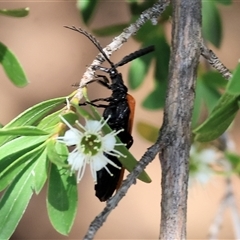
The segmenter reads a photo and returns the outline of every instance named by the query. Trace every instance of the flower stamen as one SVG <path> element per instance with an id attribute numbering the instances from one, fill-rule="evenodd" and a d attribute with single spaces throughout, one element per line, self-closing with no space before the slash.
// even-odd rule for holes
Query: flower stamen
<path id="1" fill-rule="evenodd" d="M 78 171 L 77 176 L 77 183 L 81 180 L 85 171 L 87 164 L 90 164 L 90 168 L 93 179 L 96 184 L 97 182 L 97 172 L 103 168 L 112 176 L 113 175 L 107 166 L 107 163 L 118 169 L 121 169 L 121 167 L 114 163 L 108 156 L 120 157 L 127 157 L 123 154 L 114 148 L 115 146 L 126 145 L 121 143 L 117 143 L 115 138 L 120 132 L 125 131 L 122 129 L 118 131 L 113 131 L 105 135 L 102 134 L 102 127 L 106 124 L 110 117 L 110 115 L 106 120 L 102 119 L 99 121 L 86 119 L 86 123 L 84 127 L 79 121 L 76 121 L 77 128 L 72 127 L 63 116 L 60 116 L 61 120 L 70 128 L 66 131 L 64 136 L 60 136 L 57 138 L 59 142 L 66 144 L 68 146 L 75 146 L 74 150 L 70 152 L 67 160 L 71 167 L 71 171 Z"/>

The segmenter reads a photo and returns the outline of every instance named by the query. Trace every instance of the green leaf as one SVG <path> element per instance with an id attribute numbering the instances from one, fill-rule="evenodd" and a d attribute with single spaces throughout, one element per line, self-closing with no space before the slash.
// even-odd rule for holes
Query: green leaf
<path id="1" fill-rule="evenodd" d="M 125 157 L 120 156 L 118 159 L 122 164 L 124 168 L 131 172 L 137 164 L 138 162 L 135 158 L 129 151 L 125 146 L 121 145 L 120 146 L 116 146 L 115 149 L 123 154 Z M 151 181 L 151 179 L 145 171 L 144 171 L 139 175 L 138 179 L 146 183 L 150 183 Z M 112 132 L 111 128 L 107 125 L 104 125 L 103 128 L 104 133 L 106 134 Z M 120 140 L 117 136 L 117 142 L 118 144 L 122 142 Z"/>
<path id="2" fill-rule="evenodd" d="M 40 122 L 37 126 L 37 127 L 46 131 L 51 132 L 55 131 L 55 128 L 60 121 L 59 115 L 63 112 L 63 109 L 60 109 L 60 110 L 53 113 L 49 115 L 48 115 L 40 121 Z"/>
<path id="3" fill-rule="evenodd" d="M 164 107 L 165 102 L 166 90 L 165 81 L 164 83 L 160 83 L 156 81 L 155 82 L 155 87 L 153 91 L 145 98 L 142 104 L 144 108 L 148 109 L 153 110 L 159 109 Z"/>
<path id="4" fill-rule="evenodd" d="M 62 117 L 71 125 L 75 124 L 78 119 L 78 115 L 74 112 L 73 111 L 69 111 L 66 113 L 62 114 Z"/>
<path id="5" fill-rule="evenodd" d="M 152 53 L 150 53 L 136 59 L 131 63 L 128 75 L 128 81 L 130 90 L 131 89 L 135 89 L 139 87 L 141 85 L 145 78 L 150 66 L 150 64 L 154 56 Z M 147 41 L 146 44 L 142 45 L 141 48 L 143 48 L 150 45 L 148 43 Z"/>
<path id="6" fill-rule="evenodd" d="M 233 71 L 233 75 L 229 82 L 228 81 L 227 89 L 226 89 L 229 94 L 236 95 L 240 95 L 240 64 L 238 64 L 238 65 L 234 72 Z"/>
<path id="7" fill-rule="evenodd" d="M 155 75 L 156 80 L 166 84 L 167 83 L 168 75 L 168 70 L 170 58 L 170 46 L 169 46 L 165 37 L 166 36 L 162 34 L 156 38 L 154 44 L 154 45 L 158 46 L 156 48 L 156 58 Z"/>
<path id="8" fill-rule="evenodd" d="M 82 17 L 84 22 L 86 25 L 88 24 L 90 20 L 93 15 L 94 11 L 96 8 L 96 6 L 98 2 L 98 0 L 77 0 L 77 7 L 81 12 Z"/>
<path id="9" fill-rule="evenodd" d="M 161 32 L 154 40 L 154 44 L 156 47 L 157 45 L 155 54 L 156 56 L 155 71 L 154 76 L 155 74 L 154 83 L 155 83 L 153 91 L 145 98 L 142 104 L 144 108 L 151 109 L 149 110 L 154 110 L 159 109 L 164 107 L 165 102 L 167 85 L 168 73 L 168 67 L 170 56 L 170 48 L 166 41 L 165 36 Z"/>
<path id="10" fill-rule="evenodd" d="M 220 15 L 218 10 L 214 1 L 213 0 L 211 1 L 202 1 L 202 12 L 203 18 L 202 22 L 203 28 L 203 34 L 204 38 L 211 42 L 215 47 L 219 48 L 221 43 L 222 37 L 222 28 Z"/>
<path id="11" fill-rule="evenodd" d="M 33 177 L 32 172 L 36 166 L 31 162 L 25 166 L 25 167 L 17 176 L 5 192 L 0 201 L 0 239 L 9 239 L 13 233 L 25 211 L 33 193 L 32 188 L 32 179 Z"/>
<path id="12" fill-rule="evenodd" d="M 159 130 L 158 128 L 151 125 L 147 123 L 143 122 L 141 122 L 141 121 L 137 123 L 137 130 L 140 135 L 145 139 L 153 143 L 155 143 L 157 139 L 159 134 Z"/>
<path id="13" fill-rule="evenodd" d="M 58 166 L 59 166 L 66 168 L 70 166 L 66 163 L 66 162 L 68 155 L 68 150 L 65 144 L 62 144 L 53 140 L 49 140 L 47 144 L 47 154 L 48 158 L 50 161 Z"/>
<path id="14" fill-rule="evenodd" d="M 232 166 L 233 171 L 239 175 L 240 175 L 240 156 L 234 153 L 227 151 L 225 152 L 224 152 L 226 159 L 228 159 Z"/>
<path id="15" fill-rule="evenodd" d="M 0 164 L 1 164 L 3 158 L 7 157 L 8 159 L 12 158 L 10 156 L 19 152 L 21 152 L 21 156 L 22 154 L 21 150 L 28 152 L 30 148 L 31 149 L 32 149 L 38 146 L 48 139 L 48 136 L 26 136 L 22 137 L 16 138 L 12 140 L 1 146 L 0 147 Z M 4 169 L 4 167 L 0 165 L 0 170 L 1 169 Z M 9 161 L 8 164 L 6 165 L 9 165 Z"/>
<path id="16" fill-rule="evenodd" d="M 136 34 L 137 35 L 133 35 L 134 39 L 139 42 L 144 43 L 150 43 L 151 41 L 153 42 L 149 45 L 153 45 L 154 44 L 154 40 L 158 34 L 162 32 L 162 27 L 160 27 L 158 28 L 149 21 L 147 21 L 139 30 Z M 132 18 L 132 22 L 136 21 L 135 16 L 133 20 Z M 147 46 L 147 44 L 144 45 Z M 156 45 L 155 45 L 156 47 L 158 46 Z M 138 15 L 137 18 L 139 17 Z"/>
<path id="17" fill-rule="evenodd" d="M 122 146 L 116 146 L 115 150 L 116 149 L 124 155 L 125 157 L 120 156 L 119 159 L 120 163 L 121 162 L 125 169 L 127 169 L 130 173 L 134 169 L 138 162 L 135 158 L 129 151 L 126 147 Z M 138 177 L 138 179 L 146 183 L 150 183 L 151 181 L 151 179 L 145 171 L 143 171 Z"/>
<path id="18" fill-rule="evenodd" d="M 231 5 L 232 4 L 232 0 L 215 0 L 216 2 L 224 5 Z"/>
<path id="19" fill-rule="evenodd" d="M 29 13 L 29 9 L 27 6 L 27 8 L 11 9 L 0 9 L 0 15 L 3 15 L 13 17 L 24 17 L 28 15 Z"/>
<path id="20" fill-rule="evenodd" d="M 29 125 L 33 125 L 38 121 L 45 115 L 56 107 L 65 102 L 66 98 L 67 97 L 60 97 L 62 98 L 57 98 L 48 100 L 40 103 L 28 109 L 19 115 L 14 119 L 2 128 L 2 129 L 6 129 L 14 127 L 24 126 Z M 5 136 L 0 136 L 0 145 L 11 139 L 11 137 Z"/>
<path id="21" fill-rule="evenodd" d="M 155 1 L 155 0 L 153 1 L 128 1 L 130 6 L 131 15 L 137 15 L 138 18 L 140 14 L 147 9 L 151 7 L 152 7 L 152 6 Z"/>
<path id="22" fill-rule="evenodd" d="M 38 194 L 39 194 L 43 187 L 47 179 L 48 167 L 49 163 L 47 160 L 47 151 L 45 148 L 44 151 L 40 154 L 42 155 L 38 155 L 38 158 L 35 164 L 35 171 L 31 172 L 33 173 L 33 181 L 34 189 L 37 195 Z"/>
<path id="23" fill-rule="evenodd" d="M 239 98 L 238 96 L 234 96 L 227 93 L 225 93 L 219 100 L 218 104 L 216 105 L 210 115 L 206 120 L 206 121 L 193 131 L 196 135 L 195 134 L 195 139 L 196 141 L 205 142 L 211 141 L 217 138 L 223 134 L 227 129 L 235 117 L 239 107 L 238 104 Z"/>
<path id="24" fill-rule="evenodd" d="M 172 15 L 172 5 L 170 4 L 166 7 L 165 11 L 161 14 L 161 17 L 159 23 L 162 24 L 170 20 Z"/>
<path id="25" fill-rule="evenodd" d="M 215 86 L 215 88 L 210 86 L 207 81 L 205 81 L 201 78 L 199 78 L 197 83 L 197 87 L 196 94 L 200 95 L 205 103 L 209 112 L 213 110 L 213 109 L 216 105 L 218 101 L 221 96 L 221 95 L 217 90 Z M 210 83 L 210 78 L 209 81 Z"/>
<path id="26" fill-rule="evenodd" d="M 66 101 L 66 97 L 61 97 L 59 98 L 51 99 L 37 104 L 32 107 L 31 107 L 19 115 L 9 123 L 3 127 L 5 128 L 22 125 L 30 125 L 34 124 L 45 115 L 53 109 Z"/>
<path id="27" fill-rule="evenodd" d="M 7 46 L 0 42 L 0 62 L 2 65 L 5 72 L 8 77 L 12 82 L 12 83 L 18 87 L 23 87 L 27 85 L 28 83 L 24 72 L 20 64 L 15 56 Z"/>
<path id="28" fill-rule="evenodd" d="M 195 128 L 199 120 L 201 110 L 203 103 L 205 103 L 209 112 L 211 112 L 217 103 L 221 95 L 218 89 L 225 89 L 227 82 L 218 72 L 212 71 L 208 71 L 210 72 L 205 73 L 199 77 L 197 81 L 196 94 L 194 105 L 193 115 L 192 122 L 192 127 Z"/>
<path id="29" fill-rule="evenodd" d="M 204 83 L 210 87 L 215 88 L 215 89 L 218 88 L 225 89 L 227 85 L 228 81 L 224 78 L 223 77 L 219 72 L 213 71 L 209 71 L 207 72 L 202 75 L 201 76 L 201 80 L 205 82 Z"/>
<path id="30" fill-rule="evenodd" d="M 195 128 L 197 126 L 199 119 L 201 111 L 202 101 L 203 100 L 202 97 L 203 96 L 201 92 L 202 88 L 197 87 L 196 90 L 196 96 L 195 96 L 193 112 L 192 119 L 192 128 Z M 198 87 L 198 83 L 197 81 L 197 85 Z"/>
<path id="31" fill-rule="evenodd" d="M 55 229 L 63 235 L 67 235 L 70 231 L 74 221 L 76 214 L 78 198 L 77 193 L 77 189 L 76 178 L 74 174 L 71 177 L 68 170 L 59 168 L 56 165 L 52 164 L 51 167 L 49 182 L 48 190 L 47 205 L 48 214 L 51 222 Z"/>
<path id="32" fill-rule="evenodd" d="M 21 127 L 14 127 L 6 129 L 3 129 L 5 128 L 0 129 L 0 136 L 12 135 L 23 136 L 38 136 L 45 135 L 49 134 L 49 133 L 42 130 L 36 127 L 32 126 L 25 126 Z"/>
<path id="33" fill-rule="evenodd" d="M 13 180 L 18 173 L 30 162 L 32 162 L 39 158 L 39 157 L 42 153 L 44 149 L 44 146 L 41 145 L 29 151 L 22 151 L 22 155 L 17 158 L 13 158 L 13 156 L 15 157 L 18 155 L 16 154 L 12 156 L 11 157 L 9 161 L 9 158 L 3 158 L 0 163 L 1 167 L 5 167 L 3 168 L 1 168 L 0 177 L 0 181 L 1 185 L 0 186 L 0 190 L 1 190 L 8 186 Z M 7 165 L 5 164 L 10 163 Z"/>
<path id="34" fill-rule="evenodd" d="M 119 24 L 111 25 L 109 26 L 96 29 L 94 29 L 92 30 L 93 34 L 103 37 L 107 36 L 116 35 L 120 34 L 123 30 L 124 29 L 129 26 L 129 23 L 121 23 L 123 24 Z"/>

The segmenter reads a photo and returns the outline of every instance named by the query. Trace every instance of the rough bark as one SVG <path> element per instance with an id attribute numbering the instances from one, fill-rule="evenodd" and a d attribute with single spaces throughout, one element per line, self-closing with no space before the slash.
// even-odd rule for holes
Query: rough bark
<path id="1" fill-rule="evenodd" d="M 162 170 L 162 190 L 160 239 L 186 239 L 186 220 L 187 206 L 188 184 L 188 161 L 191 142 L 191 119 L 195 94 L 196 76 L 200 54 L 201 38 L 201 0 L 172 0 L 173 13 L 172 20 L 172 48 L 169 69 L 169 82 L 164 114 L 164 119 L 160 137 L 162 143 L 164 143 L 164 147 L 160 153 L 160 158 Z"/>

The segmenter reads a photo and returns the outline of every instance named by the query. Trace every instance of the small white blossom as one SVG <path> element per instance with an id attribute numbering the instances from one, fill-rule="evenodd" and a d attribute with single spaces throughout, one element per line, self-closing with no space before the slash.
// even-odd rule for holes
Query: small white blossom
<path id="1" fill-rule="evenodd" d="M 192 146 L 190 152 L 190 186 L 195 179 L 199 182 L 204 184 L 207 183 L 214 173 L 214 172 L 211 167 L 216 161 L 217 158 L 217 154 L 215 150 L 211 149 L 205 149 L 201 151 L 200 152 L 196 150 L 195 146 Z"/>
<path id="2" fill-rule="evenodd" d="M 76 124 L 82 131 L 72 126 L 61 116 L 60 117 L 62 120 L 69 128 L 65 133 L 65 135 L 57 138 L 58 141 L 65 144 L 70 147 L 71 146 L 76 146 L 71 153 L 70 151 L 67 161 L 71 167 L 71 171 L 78 171 L 77 176 L 77 182 L 80 182 L 86 169 L 86 165 L 89 164 L 90 165 L 91 173 L 95 183 L 97 183 L 97 173 L 95 173 L 103 168 L 105 168 L 111 176 L 112 173 L 109 170 L 106 165 L 110 164 L 115 167 L 120 169 L 120 167 L 113 162 L 104 155 L 104 153 L 117 157 L 121 156 L 125 156 L 113 148 L 116 146 L 125 144 L 117 144 L 115 136 L 121 131 L 114 131 L 103 136 L 101 129 L 106 123 L 108 119 L 106 121 L 102 120 L 101 121 L 91 120 L 85 120 L 86 122 L 85 126 L 82 126 L 77 120 Z"/>

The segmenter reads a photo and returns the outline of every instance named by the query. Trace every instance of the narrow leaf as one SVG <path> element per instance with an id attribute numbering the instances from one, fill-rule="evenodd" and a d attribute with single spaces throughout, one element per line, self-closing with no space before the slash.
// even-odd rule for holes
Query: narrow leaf
<path id="1" fill-rule="evenodd" d="M 35 168 L 32 173 L 33 175 L 33 181 L 34 189 L 37 195 L 38 194 L 39 194 L 43 187 L 47 179 L 48 167 L 49 163 L 47 160 L 47 150 L 45 149 L 38 158 L 35 164 Z"/>
<path id="2" fill-rule="evenodd" d="M 144 108 L 150 109 L 153 110 L 159 109 L 164 107 L 166 94 L 167 85 L 168 73 L 168 67 L 170 56 L 170 48 L 166 40 L 164 35 L 160 31 L 160 34 L 155 36 L 157 37 L 154 40 L 154 45 L 156 45 L 156 51 L 155 55 L 156 57 L 154 79 L 154 88 L 152 92 L 145 98 L 142 104 Z"/>
<path id="3" fill-rule="evenodd" d="M 216 2 L 224 5 L 231 5 L 232 4 L 232 0 L 215 0 Z"/>
<path id="4" fill-rule="evenodd" d="M 159 130 L 158 128 L 151 125 L 145 122 L 140 121 L 140 122 L 137 123 L 137 130 L 140 135 L 145 139 L 153 143 L 155 143 L 157 139 L 159 134 Z"/>
<path id="5" fill-rule="evenodd" d="M 32 171 L 34 168 L 33 162 L 30 162 L 18 175 L 11 184 L 6 191 L 2 197 L 0 203 L 0 239 L 9 239 L 13 233 L 17 226 L 20 220 L 24 213 L 33 193 L 32 188 Z"/>
<path id="6" fill-rule="evenodd" d="M 221 43 L 222 37 L 222 28 L 220 15 L 218 10 L 214 1 L 202 1 L 203 22 L 203 34 L 204 38 L 211 42 L 215 47 L 219 48 Z"/>
<path id="7" fill-rule="evenodd" d="M 42 153 L 44 149 L 44 146 L 39 146 L 36 148 L 31 150 L 31 151 L 23 153 L 23 155 L 13 161 L 8 165 L 5 168 L 1 169 L 0 176 L 0 181 L 1 185 L 0 186 L 0 190 L 1 190 L 8 186 L 13 180 L 18 173 L 30 162 L 32 162 L 39 158 L 39 157 Z M 6 161 L 1 161 L 1 165 L 7 164 L 5 163 L 10 161 L 9 160 L 9 159 L 3 159 Z"/>
<path id="8" fill-rule="evenodd" d="M 130 89 L 135 89 L 139 87 L 143 82 L 149 69 L 150 65 L 151 62 L 154 56 L 154 53 L 150 53 L 136 59 L 131 63 L 128 75 L 128 81 Z M 148 42 L 141 46 L 141 48 L 143 48 L 150 45 Z"/>
<path id="9" fill-rule="evenodd" d="M 43 118 L 37 126 L 38 128 L 51 132 L 54 128 L 60 121 L 59 115 L 62 113 L 63 109 L 60 109 L 60 110 L 53 113 Z"/>
<path id="10" fill-rule="evenodd" d="M 123 30 L 125 28 L 129 26 L 129 24 L 127 23 L 121 23 L 123 24 L 119 24 L 111 25 L 106 27 L 95 29 L 92 30 L 93 34 L 103 37 L 107 36 L 116 35 L 120 34 Z"/>
<path id="11" fill-rule="evenodd" d="M 43 143 L 48 137 L 49 136 L 40 136 L 42 137 L 36 136 L 26 136 L 22 137 L 16 138 L 12 140 L 1 146 L 0 145 L 0 165 L 2 161 L 3 158 L 7 157 L 8 158 L 12 158 L 9 156 L 18 152 L 26 149 L 26 153 L 30 149 L 34 148 L 39 145 Z M 0 166 L 0 169 L 4 169 L 1 166 L 1 164 Z M 9 165 L 9 162 L 8 163 Z"/>
<path id="12" fill-rule="evenodd" d="M 5 129 L 4 128 L 0 129 L 0 136 L 12 135 L 19 136 L 38 136 L 45 135 L 49 134 L 49 133 L 42 130 L 36 127 L 32 126 L 24 126 L 22 127 L 16 127 Z"/>
<path id="13" fill-rule="evenodd" d="M 0 42 L 0 63 L 1 63 L 6 74 L 13 84 L 19 87 L 23 87 L 27 85 L 28 83 L 27 79 L 23 70 L 20 64 L 15 56 L 7 46 Z"/>
<path id="14" fill-rule="evenodd" d="M 63 103 L 64 103 L 66 98 L 64 97 L 60 97 L 62 98 L 57 98 L 48 100 L 40 103 L 28 109 L 19 115 L 14 119 L 2 128 L 2 129 L 6 129 L 14 127 L 24 126 L 28 125 L 32 125 L 36 123 L 38 121 L 45 115 L 53 109 Z M 4 136 L 0 136 L 0 145 L 12 138 L 13 137 Z"/>
<path id="15" fill-rule="evenodd" d="M 119 159 L 119 160 L 122 164 L 124 168 L 131 172 L 137 164 L 138 162 L 135 158 L 129 151 L 125 146 L 119 145 L 121 146 L 116 146 L 116 150 L 117 150 L 122 153 L 125 157 L 120 156 Z M 138 179 L 146 183 L 150 183 L 151 181 L 151 179 L 145 171 L 143 171 L 138 177 Z M 111 129 L 108 125 L 104 125 L 103 128 L 104 133 L 106 134 L 113 131 Z M 120 139 L 117 136 L 117 143 L 121 143 Z"/>
<path id="16" fill-rule="evenodd" d="M 195 140 L 202 142 L 206 142 L 211 141 L 217 138 L 223 134 L 227 129 L 235 117 L 239 107 L 238 105 L 238 101 L 239 97 L 234 96 L 227 93 L 225 93 L 219 100 L 218 104 L 216 105 L 210 115 L 206 120 L 206 121 L 193 131 L 196 135 L 195 136 Z"/>
<path id="17" fill-rule="evenodd" d="M 160 82 L 155 81 L 156 86 L 155 87 L 153 91 L 145 98 L 142 104 L 143 107 L 150 110 L 156 110 L 164 107 L 165 102 L 166 90 L 167 84 L 164 82 L 158 83 Z"/>
<path id="18" fill-rule="evenodd" d="M 47 154 L 48 158 L 50 161 L 58 166 L 64 167 L 65 168 L 69 167 L 69 166 L 66 162 L 68 156 L 68 152 L 67 148 L 65 144 L 61 144 L 53 140 L 49 140 L 47 144 Z M 58 152 L 56 148 L 56 146 L 58 148 Z"/>
<path id="19" fill-rule="evenodd" d="M 197 88 L 197 93 L 202 95 L 201 96 L 203 101 L 206 105 L 209 112 L 211 112 L 216 105 L 221 96 L 221 95 L 218 91 L 216 87 L 212 87 L 208 85 L 206 81 L 204 81 L 200 78 L 198 79 Z M 210 79 L 209 80 L 210 82 Z"/>
<path id="20" fill-rule="evenodd" d="M 78 119 L 78 115 L 74 112 L 73 111 L 69 111 L 66 113 L 62 114 L 62 117 L 71 125 L 75 124 Z"/>
<path id="21" fill-rule="evenodd" d="M 93 15 L 95 9 L 98 2 L 98 0 L 77 0 L 77 7 L 81 12 L 83 20 L 86 25 L 88 24 L 90 20 Z"/>
<path id="22" fill-rule="evenodd" d="M 218 89 L 225 89 L 227 85 L 228 81 L 224 78 L 223 77 L 219 72 L 215 71 L 209 71 L 201 75 L 201 79 L 204 83 L 210 87 Z"/>
<path id="23" fill-rule="evenodd" d="M 199 81 L 197 80 L 196 94 L 194 102 L 194 105 L 192 119 L 192 128 L 196 128 L 196 127 L 198 124 L 199 119 L 201 111 L 202 101 L 203 101 L 202 96 L 203 96 L 202 93 L 202 89 L 203 88 L 199 87 Z"/>
<path id="24" fill-rule="evenodd" d="M 227 86 L 227 92 L 230 94 L 236 95 L 240 95 L 240 64 L 238 64 L 238 65 L 234 72 L 233 71 L 233 75 Z"/>
<path id="25" fill-rule="evenodd" d="M 130 173 L 134 169 L 138 162 L 135 158 L 129 151 L 128 149 L 123 146 L 117 146 L 116 149 L 122 153 L 125 157 L 119 157 L 119 161 L 121 162 L 125 169 L 127 169 Z M 150 183 L 151 181 L 151 179 L 145 171 L 143 171 L 138 177 L 138 179 L 146 183 Z"/>
<path id="26" fill-rule="evenodd" d="M 0 15 L 3 15 L 13 17 L 24 17 L 28 15 L 29 13 L 29 9 L 27 6 L 27 8 L 11 9 L 0 9 Z"/>
<path id="27" fill-rule="evenodd" d="M 66 97 L 61 97 L 59 98 L 51 99 L 37 104 L 32 107 L 31 107 L 19 115 L 9 123 L 3 127 L 5 128 L 22 125 L 31 125 L 38 121 L 40 119 L 54 108 L 58 106 L 66 101 Z"/>
<path id="28" fill-rule="evenodd" d="M 48 214 L 51 222 L 55 229 L 63 235 L 67 235 L 70 231 L 74 221 L 76 214 L 78 198 L 77 193 L 77 188 L 76 179 L 74 175 L 70 176 L 68 171 L 65 169 L 58 168 L 56 165 L 52 164 L 51 167 L 49 182 L 48 190 L 47 205 Z"/>

